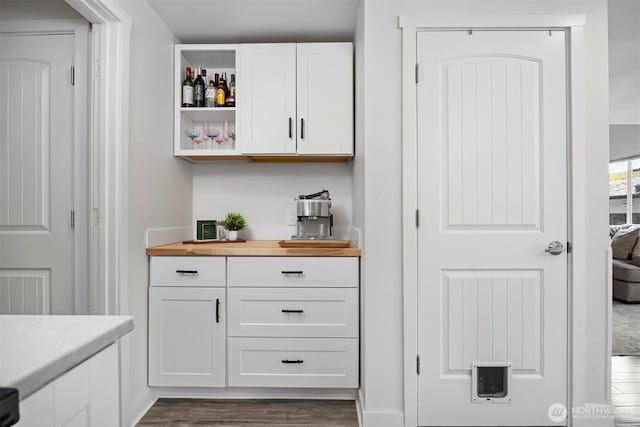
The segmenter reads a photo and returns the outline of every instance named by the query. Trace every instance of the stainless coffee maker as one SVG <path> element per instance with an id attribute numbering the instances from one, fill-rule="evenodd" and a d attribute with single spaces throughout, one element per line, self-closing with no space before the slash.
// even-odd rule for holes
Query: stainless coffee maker
<path id="1" fill-rule="evenodd" d="M 291 239 L 300 240 L 333 239 L 332 231 L 333 221 L 333 216 L 331 213 L 331 201 L 328 190 L 323 190 L 317 193 L 306 195 L 300 195 L 296 198 L 297 208 L 297 233 Z"/>

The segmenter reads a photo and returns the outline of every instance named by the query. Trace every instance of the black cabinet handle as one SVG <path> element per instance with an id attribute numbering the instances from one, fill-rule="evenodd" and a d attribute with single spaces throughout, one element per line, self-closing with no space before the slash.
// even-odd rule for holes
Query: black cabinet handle
<path id="1" fill-rule="evenodd" d="M 216 323 L 219 323 L 220 321 L 220 300 L 218 299 L 216 299 Z"/>
<path id="2" fill-rule="evenodd" d="M 305 119 L 301 118 L 301 139 L 304 139 L 304 120 Z"/>
<path id="3" fill-rule="evenodd" d="M 300 309 L 281 309 L 282 313 L 304 313 L 304 310 Z"/>
<path id="4" fill-rule="evenodd" d="M 198 270 L 176 270 L 176 273 L 179 274 L 185 274 L 198 275 Z"/>
<path id="5" fill-rule="evenodd" d="M 293 274 L 302 275 L 303 273 L 303 271 L 299 270 L 284 270 L 280 273 L 284 275 Z"/>
<path id="6" fill-rule="evenodd" d="M 291 140 L 292 136 L 292 119 L 293 118 L 289 117 L 289 123 L 288 121 L 289 125 L 289 137 Z"/>
<path id="7" fill-rule="evenodd" d="M 281 363 L 286 364 L 302 364 L 303 362 L 303 360 L 290 360 L 286 359 L 281 361 L 283 362 Z"/>

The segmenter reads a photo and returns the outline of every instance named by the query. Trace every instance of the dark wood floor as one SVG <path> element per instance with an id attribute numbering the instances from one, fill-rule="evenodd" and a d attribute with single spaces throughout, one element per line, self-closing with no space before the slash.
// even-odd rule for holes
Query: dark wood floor
<path id="1" fill-rule="evenodd" d="M 624 427 L 635 426 L 640 426 L 640 356 L 617 356 L 612 358 L 612 403 L 616 409 L 616 426 Z"/>
<path id="2" fill-rule="evenodd" d="M 344 400 L 240 400 L 188 399 L 159 399 L 141 420 L 138 426 L 170 426 L 174 427 L 201 426 L 233 427 L 358 427 L 358 423 L 354 401 Z"/>

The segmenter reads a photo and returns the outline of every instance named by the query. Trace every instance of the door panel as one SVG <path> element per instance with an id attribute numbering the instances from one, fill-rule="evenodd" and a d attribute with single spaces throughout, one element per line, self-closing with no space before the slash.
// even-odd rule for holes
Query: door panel
<path id="1" fill-rule="evenodd" d="M 239 52 L 238 79 L 244 87 L 238 93 L 239 134 L 242 140 L 242 152 L 249 154 L 296 154 L 296 53 L 295 44 L 244 44 Z"/>
<path id="2" fill-rule="evenodd" d="M 349 155 L 353 154 L 353 56 L 351 43 L 305 43 L 297 45 L 297 82 L 298 154 L 332 154 Z M 304 119 L 304 129 L 301 123 Z"/>
<path id="3" fill-rule="evenodd" d="M 421 73 L 417 89 L 418 139 L 418 201 L 422 219 L 418 232 L 418 313 L 418 345 L 421 362 L 418 391 L 419 425 L 439 426 L 488 425 L 555 425 L 546 414 L 551 403 L 567 403 L 567 253 L 554 256 L 543 251 L 551 240 L 567 241 L 567 162 L 565 34 L 560 31 L 520 31 L 418 32 L 417 57 Z M 512 374 L 507 403 L 473 403 L 472 398 L 472 368 L 475 363 L 496 363 L 511 366 Z M 498 395 L 480 401 L 499 402 Z"/>
<path id="4" fill-rule="evenodd" d="M 226 383 L 225 368 L 226 364 L 225 307 L 225 288 L 150 287 L 149 295 L 149 386 L 224 387 Z"/>
<path id="5" fill-rule="evenodd" d="M 21 288 L 14 283 L 24 281 L 24 304 L 0 304 L 0 315 L 8 309 L 14 314 L 22 306 L 25 312 L 40 314 L 70 314 L 74 312 L 73 237 L 70 220 L 74 192 L 73 171 L 73 87 L 71 83 L 70 72 L 74 59 L 74 39 L 72 35 L 22 36 L 0 35 L 0 150 L 0 275 L 5 279 L 0 279 L 0 292 L 10 293 Z M 39 286 L 27 285 L 28 280 L 21 272 L 34 272 L 31 276 L 48 278 Z"/>

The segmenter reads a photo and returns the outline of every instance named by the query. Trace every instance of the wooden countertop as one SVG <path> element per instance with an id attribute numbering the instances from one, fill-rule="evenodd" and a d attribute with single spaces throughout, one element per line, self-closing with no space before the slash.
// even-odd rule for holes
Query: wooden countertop
<path id="1" fill-rule="evenodd" d="M 297 256 L 356 257 L 361 255 L 361 250 L 355 247 L 343 248 L 319 248 L 315 247 L 305 248 L 281 248 L 277 240 L 254 240 L 245 242 L 231 243 L 185 243 L 179 242 L 165 245 L 150 247 L 146 249 L 147 255 L 154 256 Z"/>

